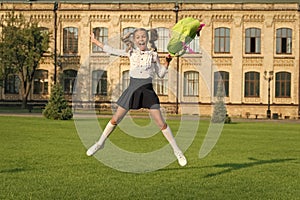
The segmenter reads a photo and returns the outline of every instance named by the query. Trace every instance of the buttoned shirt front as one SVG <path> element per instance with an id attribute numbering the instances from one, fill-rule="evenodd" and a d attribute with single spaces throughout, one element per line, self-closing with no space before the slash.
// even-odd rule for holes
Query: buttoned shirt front
<path id="1" fill-rule="evenodd" d="M 166 67 L 160 65 L 159 59 L 157 54 L 158 53 L 151 50 L 143 51 L 142 52 L 139 48 L 130 50 L 127 52 L 124 50 L 115 49 L 105 44 L 103 50 L 108 53 L 113 55 L 124 56 L 128 56 L 130 60 L 130 71 L 129 73 L 130 77 L 135 78 L 145 79 L 149 78 L 153 78 L 156 73 L 158 77 L 164 77 L 167 72 L 167 71 Z"/>

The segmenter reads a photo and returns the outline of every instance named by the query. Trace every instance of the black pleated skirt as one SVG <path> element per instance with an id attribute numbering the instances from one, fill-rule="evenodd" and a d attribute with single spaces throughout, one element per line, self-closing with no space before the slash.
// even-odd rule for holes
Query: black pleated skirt
<path id="1" fill-rule="evenodd" d="M 153 89 L 152 79 L 151 78 L 147 79 L 142 79 L 130 78 L 130 82 L 128 87 L 122 94 L 119 98 L 117 102 L 118 105 L 127 110 L 132 109 L 148 108 L 149 109 L 158 109 L 160 108 L 160 104 L 159 99 L 157 95 Z"/>

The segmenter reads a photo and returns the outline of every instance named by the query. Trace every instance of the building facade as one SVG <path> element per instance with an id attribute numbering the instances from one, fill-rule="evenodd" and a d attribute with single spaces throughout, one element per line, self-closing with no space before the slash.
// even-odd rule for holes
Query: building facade
<path id="1" fill-rule="evenodd" d="M 39 25 L 52 33 L 51 51 L 55 56 L 45 56 L 35 76 L 32 92 L 29 97 L 29 101 L 36 102 L 46 102 L 49 97 L 52 85 L 56 81 L 62 83 L 67 99 L 80 102 L 81 107 L 92 104 L 97 106 L 110 108 L 127 85 L 129 81 L 129 60 L 125 57 L 109 56 L 99 48 L 91 44 L 90 37 L 91 33 L 95 34 L 96 38 L 116 48 L 125 48 L 124 44 L 120 41 L 120 37 L 138 27 L 157 30 L 159 37 L 156 44 L 159 55 L 162 59 L 168 53 L 166 47 L 170 37 L 171 29 L 178 20 L 188 17 L 192 17 L 205 24 L 200 37 L 195 39 L 190 46 L 191 51 L 180 58 L 174 58 L 171 63 L 168 75 L 163 79 L 154 78 L 154 87 L 159 96 L 163 108 L 168 112 L 187 114 L 211 115 L 218 86 L 220 82 L 224 85 L 226 106 L 229 115 L 235 117 L 266 118 L 270 108 L 273 117 L 290 118 L 298 118 L 300 110 L 299 101 L 299 46 L 300 38 L 299 3 L 293 3 L 223 3 L 112 3 L 72 3 L 72 1 L 63 3 L 31 2 L 1 2 L 0 13 L 1 18 L 5 18 L 5 13 L 12 11 L 23 13 L 27 18 L 39 20 Z M 5 79 L 0 87 L 0 99 L 1 103 L 17 101 L 21 99 L 18 88 L 18 77 L 12 74 Z"/>

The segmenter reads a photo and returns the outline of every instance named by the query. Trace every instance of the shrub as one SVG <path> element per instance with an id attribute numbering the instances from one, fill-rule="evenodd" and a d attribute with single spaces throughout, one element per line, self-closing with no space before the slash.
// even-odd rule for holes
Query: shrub
<path id="1" fill-rule="evenodd" d="M 43 114 L 46 118 L 50 119 L 59 120 L 67 120 L 72 119 L 73 116 L 72 111 L 67 102 L 64 96 L 62 87 L 58 84 L 55 84 L 52 88 L 50 98 L 43 112 Z"/>

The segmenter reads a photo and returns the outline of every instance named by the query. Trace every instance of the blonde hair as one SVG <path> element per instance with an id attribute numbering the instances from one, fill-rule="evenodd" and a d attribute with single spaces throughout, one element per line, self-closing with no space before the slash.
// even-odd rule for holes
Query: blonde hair
<path id="1" fill-rule="evenodd" d="M 147 30 L 143 28 L 140 28 L 136 29 L 132 32 L 127 33 L 127 34 L 122 37 L 121 38 L 122 42 L 124 42 L 127 46 L 126 51 L 133 49 L 134 45 L 131 35 L 132 36 L 134 37 L 136 32 L 138 31 L 142 31 L 146 32 L 148 43 L 149 43 L 151 48 L 153 51 L 157 51 L 157 46 L 156 48 L 155 42 L 158 38 L 158 34 L 156 29 L 153 29 Z M 149 35 L 149 31 L 150 33 L 150 38 Z"/>

